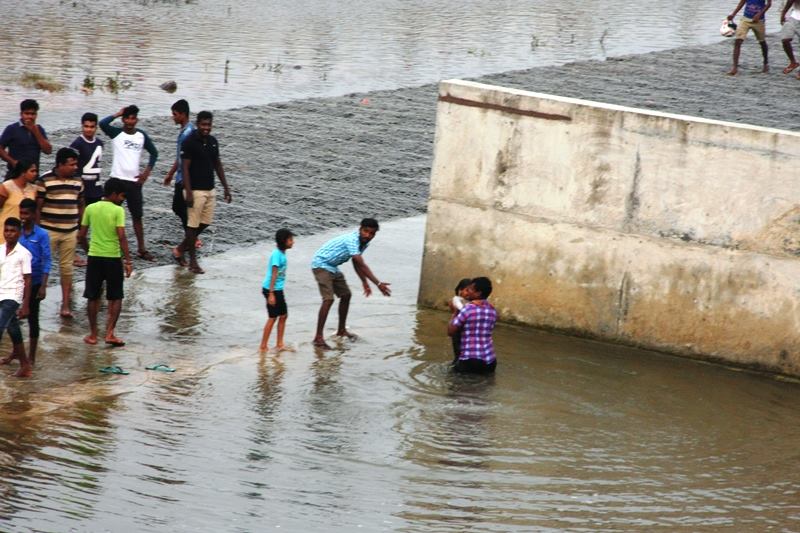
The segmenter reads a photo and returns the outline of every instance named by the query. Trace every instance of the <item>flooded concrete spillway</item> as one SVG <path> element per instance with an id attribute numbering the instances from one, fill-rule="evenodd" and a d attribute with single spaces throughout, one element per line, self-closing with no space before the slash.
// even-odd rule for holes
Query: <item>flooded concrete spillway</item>
<path id="1" fill-rule="evenodd" d="M 796 286 L 800 275 L 800 195 L 795 176 L 800 157 L 800 134 L 789 132 L 595 103 L 453 80 L 441 83 L 420 303 L 441 307 L 454 278 L 487 272 L 496 280 L 495 300 L 504 318 L 527 324 L 681 354 L 736 363 L 800 376 L 800 298 Z"/>

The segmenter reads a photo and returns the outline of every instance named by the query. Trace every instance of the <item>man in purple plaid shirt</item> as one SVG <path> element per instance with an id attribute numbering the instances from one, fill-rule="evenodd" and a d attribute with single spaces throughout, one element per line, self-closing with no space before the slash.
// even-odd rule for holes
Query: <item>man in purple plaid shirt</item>
<path id="1" fill-rule="evenodd" d="M 454 370 L 458 372 L 479 373 L 489 373 L 494 372 L 496 365 L 496 358 L 492 336 L 497 319 L 497 312 L 487 299 L 492 291 L 491 279 L 484 277 L 474 278 L 466 291 L 468 302 L 459 313 L 454 315 L 448 326 L 448 335 L 452 336 L 461 331 L 461 345 L 459 357 L 454 364 Z"/>

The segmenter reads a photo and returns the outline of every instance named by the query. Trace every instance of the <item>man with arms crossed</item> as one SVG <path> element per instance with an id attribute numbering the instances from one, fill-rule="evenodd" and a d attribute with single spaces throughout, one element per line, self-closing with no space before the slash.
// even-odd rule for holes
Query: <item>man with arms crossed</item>
<path id="1" fill-rule="evenodd" d="M 196 256 L 196 239 L 213 221 L 215 202 L 214 177 L 215 171 L 224 188 L 224 200 L 229 204 L 232 198 L 219 155 L 217 139 L 210 134 L 213 122 L 213 114 L 208 111 L 202 111 L 197 114 L 197 127 L 195 132 L 184 141 L 181 151 L 184 194 L 187 210 L 187 225 L 184 240 L 175 251 L 182 256 L 185 251 L 189 253 L 189 270 L 194 273 L 201 274 L 205 271 L 199 266 Z"/>
<path id="2" fill-rule="evenodd" d="M 354 269 L 361 280 L 365 296 L 369 297 L 372 291 L 369 285 L 370 280 L 384 296 L 391 296 L 390 283 L 380 282 L 364 261 L 362 255 L 379 229 L 379 223 L 373 218 L 364 218 L 361 222 L 359 230 L 332 239 L 325 243 L 314 255 L 311 266 L 321 294 L 322 302 L 319 312 L 316 333 L 313 341 L 314 345 L 326 349 L 330 349 L 324 338 L 324 326 L 335 296 L 340 298 L 337 336 L 355 338 L 346 328 L 346 321 L 351 297 L 351 293 L 344 276 L 337 267 L 352 259 Z"/>
<path id="3" fill-rule="evenodd" d="M 143 225 L 143 200 L 142 187 L 149 177 L 158 156 L 157 149 L 147 134 L 136 127 L 138 120 L 138 106 L 130 105 L 100 121 L 101 130 L 112 139 L 113 158 L 110 177 L 120 179 L 123 183 L 128 209 L 131 215 L 138 248 L 137 257 L 150 261 L 156 260 L 146 248 Z M 140 172 L 140 162 L 142 150 L 146 150 L 150 155 L 148 163 L 144 170 Z M 122 117 L 123 128 L 112 126 L 111 124 L 117 117 Z"/>
<path id="4" fill-rule="evenodd" d="M 123 294 L 124 277 L 130 277 L 132 270 L 132 264 L 125 232 L 125 215 L 121 204 L 125 199 L 126 185 L 118 179 L 111 178 L 105 182 L 103 199 L 87 207 L 84 214 L 78 237 L 81 244 L 88 256 L 84 297 L 88 300 L 87 311 L 91 333 L 84 338 L 84 342 L 91 345 L 98 344 L 97 316 L 99 311 L 104 281 L 106 286 L 106 297 L 108 301 L 108 316 L 105 339 L 105 343 L 112 346 L 124 346 L 125 342 L 115 335 L 115 327 L 121 311 Z M 91 229 L 91 240 L 87 243 L 87 235 Z"/>

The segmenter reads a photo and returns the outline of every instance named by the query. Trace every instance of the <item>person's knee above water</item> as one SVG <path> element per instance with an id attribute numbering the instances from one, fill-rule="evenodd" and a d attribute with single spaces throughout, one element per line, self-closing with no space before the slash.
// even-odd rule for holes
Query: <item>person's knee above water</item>
<path id="1" fill-rule="evenodd" d="M 496 355 L 493 343 L 493 330 L 497 321 L 497 312 L 487 299 L 492 291 L 492 284 L 490 279 L 486 277 L 478 277 L 473 279 L 465 291 L 468 302 L 452 319 L 448 326 L 448 335 L 453 336 L 460 332 L 461 338 L 459 358 L 454 362 L 454 370 L 462 372 L 474 372 L 481 373 L 494 371 L 496 364 Z"/>
<path id="2" fill-rule="evenodd" d="M 325 341 L 323 332 L 328 313 L 336 296 L 340 298 L 338 326 L 336 336 L 352 338 L 356 337 L 346 330 L 346 322 L 351 294 L 343 273 L 339 270 L 339 266 L 351 260 L 355 271 L 362 283 L 364 295 L 368 297 L 373 293 L 369 283 L 373 283 L 384 296 L 391 296 L 390 284 L 378 280 L 362 257 L 368 246 L 379 230 L 378 221 L 372 218 L 363 218 L 358 230 L 329 240 L 317 250 L 311 264 L 313 274 L 317 282 L 323 302 L 319 310 L 316 333 L 313 341 L 316 346 L 323 348 L 331 348 Z"/>

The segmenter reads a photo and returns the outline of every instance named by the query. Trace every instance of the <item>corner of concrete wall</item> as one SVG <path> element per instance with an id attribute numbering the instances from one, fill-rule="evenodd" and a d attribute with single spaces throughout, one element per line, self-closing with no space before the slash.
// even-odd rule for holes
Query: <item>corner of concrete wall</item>
<path id="1" fill-rule="evenodd" d="M 703 357 L 795 375 L 800 374 L 800 294 L 796 283 L 800 276 L 800 191 L 795 176 L 800 157 L 800 136 L 793 133 L 626 108 L 451 80 L 440 84 L 431 186 L 419 298 L 420 305 L 443 307 L 459 278 L 487 274 L 495 283 L 494 301 L 504 320 L 697 357 Z"/>

